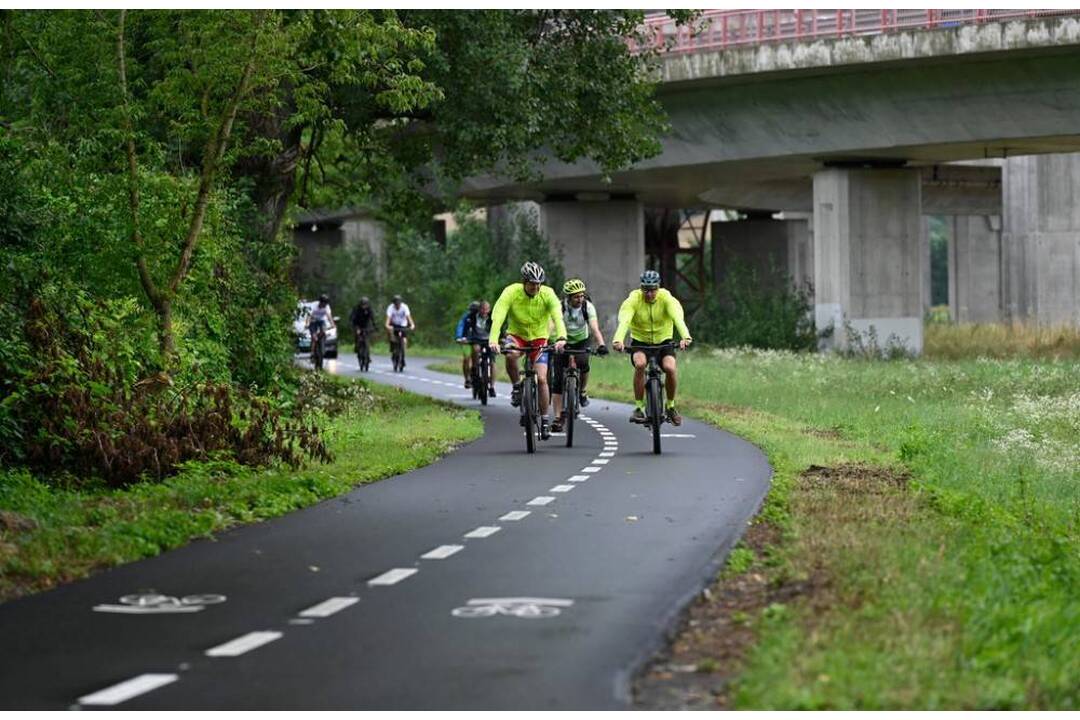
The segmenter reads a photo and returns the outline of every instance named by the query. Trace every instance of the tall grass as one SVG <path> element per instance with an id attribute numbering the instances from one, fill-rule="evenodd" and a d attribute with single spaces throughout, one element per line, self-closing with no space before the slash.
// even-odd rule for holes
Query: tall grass
<path id="1" fill-rule="evenodd" d="M 924 354 L 927 358 L 956 360 L 977 357 L 1000 358 L 1066 359 L 1080 360 L 1080 327 L 1065 325 L 1042 327 L 1029 324 L 948 324 L 930 323 L 926 326 L 924 340 Z"/>

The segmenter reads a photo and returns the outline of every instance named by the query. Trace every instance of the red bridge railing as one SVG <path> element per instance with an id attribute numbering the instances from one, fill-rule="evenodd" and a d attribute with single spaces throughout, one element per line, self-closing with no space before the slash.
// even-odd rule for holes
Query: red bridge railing
<path id="1" fill-rule="evenodd" d="M 939 10 L 899 9 L 848 9 L 844 10 L 797 9 L 793 10 L 705 10 L 693 27 L 676 27 L 675 22 L 665 15 L 657 15 L 646 19 L 646 31 L 651 47 L 673 53 L 685 53 L 761 44 L 831 38 L 874 35 L 913 29 L 926 30 L 1014 19 L 1029 19 L 1047 16 L 1078 15 L 1080 10 L 1071 9 L 1021 10 L 997 9 L 961 9 Z"/>

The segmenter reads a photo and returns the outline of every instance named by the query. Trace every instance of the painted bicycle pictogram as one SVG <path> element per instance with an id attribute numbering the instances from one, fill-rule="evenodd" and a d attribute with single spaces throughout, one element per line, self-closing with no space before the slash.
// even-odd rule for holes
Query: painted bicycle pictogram
<path id="1" fill-rule="evenodd" d="M 541 619 L 554 617 L 560 614 L 563 608 L 567 608 L 573 605 L 573 601 L 566 599 L 518 597 L 520 598 L 480 598 L 470 599 L 465 606 L 456 608 L 452 612 L 452 616 L 464 618 L 485 618 L 500 615 L 528 619 Z"/>
<path id="2" fill-rule="evenodd" d="M 153 614 L 192 613 L 201 611 L 210 605 L 226 602 L 226 596 L 218 594 L 193 594 L 179 597 L 150 592 L 125 595 L 119 598 L 119 604 L 103 604 L 94 606 L 93 611 L 127 614 Z"/>

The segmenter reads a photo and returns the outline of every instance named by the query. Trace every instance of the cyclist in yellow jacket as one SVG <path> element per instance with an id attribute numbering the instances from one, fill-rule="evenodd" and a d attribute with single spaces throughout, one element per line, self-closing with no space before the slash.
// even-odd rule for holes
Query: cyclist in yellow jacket
<path id="1" fill-rule="evenodd" d="M 646 270 L 640 277 L 641 289 L 632 291 L 620 307 L 617 326 L 612 345 L 617 352 L 623 351 L 623 339 L 629 329 L 631 337 L 629 347 L 632 352 L 631 361 L 635 369 L 633 384 L 635 399 L 635 408 L 630 418 L 631 422 L 644 423 L 646 419 L 644 412 L 645 369 L 647 364 L 646 353 L 658 356 L 660 365 L 665 374 L 667 421 L 676 426 L 681 425 L 681 417 L 675 407 L 677 380 L 676 358 L 673 349 L 656 347 L 673 341 L 674 329 L 678 329 L 680 335 L 679 348 L 684 350 L 692 341 L 681 304 L 668 290 L 660 288 L 660 274 L 653 270 Z"/>
<path id="2" fill-rule="evenodd" d="M 528 261 L 521 268 L 522 282 L 509 285 L 502 291 L 492 310 L 489 342 L 493 352 L 500 352 L 498 338 L 504 321 L 508 323 L 507 340 L 519 349 L 538 348 L 529 351 L 536 368 L 542 437 L 546 439 L 550 433 L 550 424 L 547 417 L 549 397 L 547 378 L 547 352 L 542 355 L 538 349 L 548 344 L 550 321 L 555 325 L 556 352 L 560 352 L 566 343 L 566 330 L 560 302 L 554 290 L 543 284 L 546 279 L 545 271 L 538 263 Z M 516 407 L 521 402 L 521 379 L 518 364 L 521 352 L 511 351 L 507 354 L 506 369 L 512 383 L 511 404 Z"/>

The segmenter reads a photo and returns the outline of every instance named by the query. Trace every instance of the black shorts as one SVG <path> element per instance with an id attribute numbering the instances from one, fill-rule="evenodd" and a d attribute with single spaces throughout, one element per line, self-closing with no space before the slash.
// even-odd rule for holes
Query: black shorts
<path id="1" fill-rule="evenodd" d="M 675 357 L 675 349 L 672 345 L 664 348 L 658 346 L 673 342 L 673 338 L 669 338 L 656 345 L 644 343 L 632 338 L 628 346 L 631 350 L 630 356 L 630 361 L 633 366 L 633 354 L 638 351 L 644 352 L 646 356 L 655 355 L 658 366 L 662 364 L 663 358 L 668 356 Z"/>
<path id="2" fill-rule="evenodd" d="M 570 355 L 566 353 L 553 353 L 553 375 L 550 391 L 561 395 L 563 391 L 563 371 L 569 364 Z M 576 365 L 580 373 L 585 373 L 589 371 L 589 354 L 576 354 L 574 356 Z M 583 350 L 588 348 L 590 341 L 586 340 L 574 343 L 566 343 L 565 350 Z"/>

